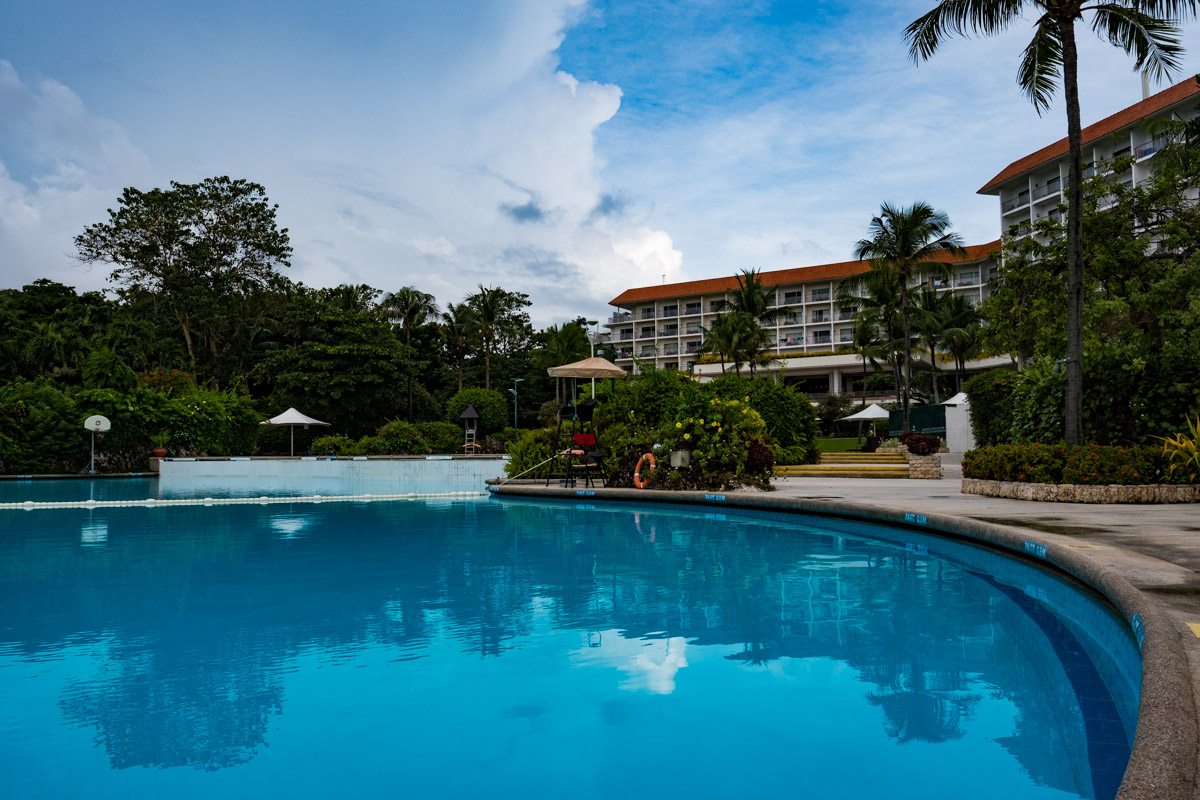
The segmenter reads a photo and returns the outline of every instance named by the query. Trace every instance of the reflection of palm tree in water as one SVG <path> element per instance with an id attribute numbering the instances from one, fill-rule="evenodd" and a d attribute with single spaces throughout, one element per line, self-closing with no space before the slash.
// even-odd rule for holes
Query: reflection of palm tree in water
<path id="1" fill-rule="evenodd" d="M 902 744 L 915 741 L 934 743 L 944 742 L 964 736 L 964 723 L 971 719 L 975 707 L 981 698 L 979 694 L 964 691 L 965 677 L 959 672 L 926 671 L 917 663 L 900 664 L 900 671 L 890 687 L 880 692 L 873 692 L 867 697 L 870 703 L 882 709 L 885 715 L 885 728 L 888 734 Z"/>

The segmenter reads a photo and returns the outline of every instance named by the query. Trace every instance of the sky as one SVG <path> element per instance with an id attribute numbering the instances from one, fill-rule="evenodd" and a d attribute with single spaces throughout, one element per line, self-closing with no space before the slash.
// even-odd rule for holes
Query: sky
<path id="1" fill-rule="evenodd" d="M 88 225 L 105 220 L 124 186 L 148 189 L 225 174 L 263 184 L 295 248 L 288 275 L 313 287 L 363 282 L 389 292 L 410 285 L 434 295 L 442 308 L 484 285 L 528 293 L 535 326 L 609 314 L 608 300 L 630 287 L 847 260 L 881 202 L 928 202 L 945 212 L 970 245 L 999 238 L 998 199 L 975 192 L 1007 164 L 1066 135 L 1062 99 L 1040 117 L 1015 84 L 1018 55 L 1031 34 L 1028 22 L 995 39 L 952 41 L 920 67 L 908 59 L 901 32 L 935 0 L 477 0 L 211 1 L 200 4 L 7 0 L 0 32 L 0 288 L 18 287 L 42 276 L 84 289 L 110 288 L 107 266 L 77 263 L 72 239 Z M 1079 25 L 1081 106 L 1085 126 L 1142 98 L 1130 58 Z M 1200 72 L 1200 25 L 1184 26 L 1185 61 L 1175 80 Z"/>

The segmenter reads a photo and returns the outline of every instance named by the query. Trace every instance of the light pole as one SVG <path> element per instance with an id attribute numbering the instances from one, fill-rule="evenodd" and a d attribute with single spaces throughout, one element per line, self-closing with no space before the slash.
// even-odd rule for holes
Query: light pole
<path id="1" fill-rule="evenodd" d="M 514 411 L 514 430 L 519 436 L 518 415 L 517 405 L 518 399 L 518 395 L 517 384 L 524 381 L 519 378 L 513 378 L 513 388 L 508 391 L 513 395 Z"/>
<path id="2" fill-rule="evenodd" d="M 591 357 L 595 358 L 595 340 L 598 327 L 596 332 L 589 332 L 589 342 L 591 349 Z M 595 380 L 594 376 L 591 380 L 591 399 L 595 401 L 596 395 Z M 599 325 L 597 320 L 587 319 L 586 324 L 590 327 Z"/>

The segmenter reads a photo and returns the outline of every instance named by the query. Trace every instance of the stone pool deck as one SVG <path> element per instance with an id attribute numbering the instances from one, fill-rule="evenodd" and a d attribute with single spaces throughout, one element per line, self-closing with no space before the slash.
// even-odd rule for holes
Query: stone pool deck
<path id="1" fill-rule="evenodd" d="M 500 487 L 499 494 L 526 494 L 577 500 L 582 493 L 601 501 L 606 494 L 614 499 L 680 500 L 705 504 L 715 502 L 875 518 L 962 535 L 1015 551 L 1036 552 L 1041 557 L 1102 590 L 1129 619 L 1136 608 L 1145 622 L 1143 697 L 1134 755 L 1118 798 L 1168 798 L 1172 800 L 1200 800 L 1200 561 L 1200 505 L 1105 505 L 1032 502 L 961 494 L 961 472 L 951 460 L 942 480 L 819 478 L 781 478 L 774 481 L 775 492 L 684 493 L 544 488 L 531 485 Z"/>

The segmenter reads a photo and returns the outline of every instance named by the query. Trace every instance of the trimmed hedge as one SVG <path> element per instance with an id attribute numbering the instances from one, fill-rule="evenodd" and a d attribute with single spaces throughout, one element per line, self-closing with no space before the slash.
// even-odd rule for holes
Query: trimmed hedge
<path id="1" fill-rule="evenodd" d="M 1162 448 L 1144 446 L 1130 447 L 1087 445 L 1068 447 L 1064 445 L 1012 444 L 980 448 L 966 453 L 962 461 L 964 478 L 1026 483 L 1093 485 L 1139 485 L 1181 483 L 1180 479 L 1171 477 Z"/>

